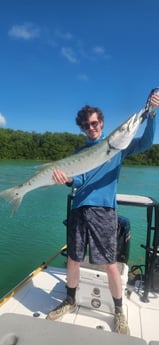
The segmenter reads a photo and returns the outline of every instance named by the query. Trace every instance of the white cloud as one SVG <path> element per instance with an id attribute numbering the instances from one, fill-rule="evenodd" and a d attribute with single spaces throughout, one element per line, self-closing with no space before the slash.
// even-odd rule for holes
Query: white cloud
<path id="1" fill-rule="evenodd" d="M 78 77 L 78 79 L 85 81 L 88 81 L 89 78 L 88 77 L 86 74 L 79 74 Z"/>
<path id="2" fill-rule="evenodd" d="M 73 37 L 73 35 L 69 32 L 64 32 L 59 29 L 56 29 L 55 32 L 55 36 L 59 38 L 67 41 L 72 39 Z"/>
<path id="3" fill-rule="evenodd" d="M 93 48 L 93 53 L 99 55 L 104 55 L 105 53 L 105 49 L 104 48 L 100 46 L 97 46 Z"/>
<path id="4" fill-rule="evenodd" d="M 105 58 L 109 59 L 110 57 L 110 55 L 106 53 L 105 48 L 101 46 L 95 46 L 92 50 L 93 53 L 96 58 L 99 57 Z"/>
<path id="5" fill-rule="evenodd" d="M 28 40 L 39 37 L 40 33 L 40 32 L 39 28 L 35 25 L 31 23 L 26 23 L 22 25 L 13 25 L 9 31 L 8 30 L 8 35 L 14 38 L 18 38 L 26 40 Z"/>
<path id="6" fill-rule="evenodd" d="M 71 63 L 78 63 L 78 61 L 75 53 L 73 49 L 69 47 L 62 47 L 61 50 L 61 54 Z"/>
<path id="7" fill-rule="evenodd" d="M 6 122 L 7 123 L 5 118 L 0 112 L 0 127 L 2 127 L 6 126 Z"/>

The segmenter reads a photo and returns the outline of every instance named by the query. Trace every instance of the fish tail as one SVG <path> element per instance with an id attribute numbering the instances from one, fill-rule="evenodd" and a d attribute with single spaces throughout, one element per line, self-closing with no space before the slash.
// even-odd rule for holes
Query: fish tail
<path id="1" fill-rule="evenodd" d="M 10 215 L 14 216 L 16 214 L 17 210 L 21 203 L 23 198 L 23 195 L 18 193 L 17 191 L 17 187 L 12 187 L 14 188 L 10 188 L 0 192 L 0 198 L 1 198 L 5 200 L 11 205 L 12 209 L 12 214 Z"/>

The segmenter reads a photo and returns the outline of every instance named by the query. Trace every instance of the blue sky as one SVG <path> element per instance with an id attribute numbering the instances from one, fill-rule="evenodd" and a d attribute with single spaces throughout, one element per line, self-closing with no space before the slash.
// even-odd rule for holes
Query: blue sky
<path id="1" fill-rule="evenodd" d="M 159 0 L 46 0 L 0 0 L 0 124 L 6 128 L 18 129 L 31 132 L 35 131 L 41 133 L 46 131 L 80 133 L 75 123 L 75 118 L 78 110 L 87 104 L 100 107 L 105 115 L 105 131 L 107 135 L 133 113 L 139 111 L 143 106 L 151 89 L 159 85 Z M 158 116 L 155 143 L 159 143 L 159 118 Z"/>

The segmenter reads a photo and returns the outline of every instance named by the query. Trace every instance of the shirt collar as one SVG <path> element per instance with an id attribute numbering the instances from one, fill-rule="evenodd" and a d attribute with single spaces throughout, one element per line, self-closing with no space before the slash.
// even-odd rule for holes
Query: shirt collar
<path id="1" fill-rule="evenodd" d="M 104 133 L 102 131 L 102 133 L 99 139 L 91 140 L 93 139 L 87 138 L 86 143 L 87 146 L 91 146 L 96 144 L 100 142 L 106 137 Z"/>

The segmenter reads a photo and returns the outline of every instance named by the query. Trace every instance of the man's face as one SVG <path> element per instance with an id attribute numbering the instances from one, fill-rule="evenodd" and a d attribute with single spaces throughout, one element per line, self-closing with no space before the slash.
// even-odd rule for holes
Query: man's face
<path id="1" fill-rule="evenodd" d="M 83 122 L 81 128 L 82 126 L 82 129 L 91 140 L 95 140 L 99 139 L 102 133 L 102 131 L 103 121 L 99 121 L 98 118 L 97 113 L 93 113 L 86 122 Z"/>

